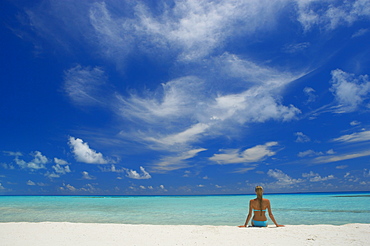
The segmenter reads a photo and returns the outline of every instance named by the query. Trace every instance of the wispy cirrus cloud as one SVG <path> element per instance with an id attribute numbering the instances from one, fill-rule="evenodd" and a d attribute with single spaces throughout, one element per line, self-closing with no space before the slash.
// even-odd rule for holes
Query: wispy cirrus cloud
<path id="1" fill-rule="evenodd" d="M 370 132 L 369 130 L 367 131 L 355 132 L 355 133 L 344 135 L 340 137 L 334 139 L 331 141 L 338 142 L 350 143 L 359 142 L 370 141 Z"/>
<path id="2" fill-rule="evenodd" d="M 107 98 L 103 96 L 107 96 L 104 90 L 104 85 L 106 85 L 106 79 L 104 72 L 101 68 L 97 67 L 92 68 L 90 67 L 83 67 L 80 65 L 78 65 L 66 71 L 65 70 L 64 89 L 69 98 L 75 103 L 80 106 L 97 105 L 104 105 Z"/>
<path id="3" fill-rule="evenodd" d="M 265 158 L 270 157 L 277 153 L 271 149 L 279 144 L 276 142 L 269 142 L 263 145 L 258 145 L 248 149 L 242 151 L 239 149 L 220 150 L 223 154 L 215 154 L 211 157 L 209 159 L 219 164 L 230 164 L 247 163 L 251 163 L 258 162 L 265 159 Z"/>
<path id="4" fill-rule="evenodd" d="M 192 167 L 186 161 L 194 157 L 199 153 L 207 150 L 203 148 L 199 148 L 197 149 L 185 150 L 177 153 L 168 155 L 162 158 L 157 162 L 153 164 L 151 168 L 156 172 L 165 172 Z"/>
<path id="5" fill-rule="evenodd" d="M 275 21 L 279 16 L 279 10 L 283 10 L 288 4 L 285 0 L 272 1 L 262 0 L 244 1 L 240 0 L 230 1 L 174 1 L 172 5 L 164 1 L 157 1 L 155 11 L 144 2 L 133 1 L 108 1 L 104 2 L 94 1 L 61 2 L 47 1 L 49 4 L 40 4 L 33 8 L 27 9 L 26 14 L 29 22 L 37 33 L 57 46 L 63 47 L 67 50 L 74 50 L 74 44 L 86 44 L 96 50 L 100 56 L 121 66 L 130 55 L 137 53 L 153 55 L 158 54 L 158 50 L 165 50 L 181 61 L 192 61 L 201 59 L 211 54 L 220 47 L 224 46 L 229 40 L 242 35 L 250 36 L 259 30 L 268 30 L 275 25 Z M 56 24 L 57 29 L 53 28 Z"/>
<path id="6" fill-rule="evenodd" d="M 366 150 L 365 151 L 361 151 L 356 153 L 351 153 L 339 155 L 324 156 L 314 158 L 314 163 L 324 163 L 337 162 L 339 161 L 353 159 L 368 156 L 370 156 L 370 151 Z"/>
<path id="7" fill-rule="evenodd" d="M 349 1 L 344 3 L 340 1 L 320 0 L 297 0 L 296 3 L 297 4 L 298 20 L 301 24 L 305 30 L 309 30 L 315 27 L 323 28 L 327 30 L 332 30 L 341 26 L 349 26 L 353 24 L 353 23 L 362 19 L 370 19 L 370 3 L 366 0 L 357 0 Z"/>

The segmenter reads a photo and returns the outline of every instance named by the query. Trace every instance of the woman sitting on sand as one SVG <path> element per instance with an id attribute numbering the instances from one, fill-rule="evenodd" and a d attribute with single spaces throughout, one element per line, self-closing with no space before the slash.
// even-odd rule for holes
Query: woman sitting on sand
<path id="1" fill-rule="evenodd" d="M 250 200 L 249 207 L 249 211 L 245 224 L 238 227 L 247 227 L 248 223 L 251 218 L 252 214 L 252 210 L 254 211 L 254 215 L 251 222 L 252 226 L 261 227 L 267 227 L 267 218 L 265 214 L 267 208 L 269 215 L 269 216 L 276 226 L 277 227 L 282 227 L 285 225 L 279 225 L 276 221 L 272 213 L 271 209 L 270 202 L 268 199 L 264 199 L 262 198 L 263 194 L 263 188 L 260 186 L 256 186 L 255 190 L 257 197 L 257 198 Z"/>

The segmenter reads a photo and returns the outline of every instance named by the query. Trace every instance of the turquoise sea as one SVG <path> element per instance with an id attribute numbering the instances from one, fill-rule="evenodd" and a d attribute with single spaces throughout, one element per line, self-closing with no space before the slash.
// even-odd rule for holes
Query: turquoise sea
<path id="1" fill-rule="evenodd" d="M 68 222 L 101 223 L 142 224 L 171 225 L 223 225 L 236 226 L 244 223 L 248 210 L 249 200 L 255 198 L 255 195 L 211 195 L 207 196 L 0 196 L 0 222 Z M 270 199 L 273 213 L 279 224 L 293 225 L 304 224 L 308 225 L 323 224 L 340 225 L 350 223 L 370 223 L 370 191 L 361 193 L 318 193 L 296 194 L 265 194 L 264 198 Z"/>

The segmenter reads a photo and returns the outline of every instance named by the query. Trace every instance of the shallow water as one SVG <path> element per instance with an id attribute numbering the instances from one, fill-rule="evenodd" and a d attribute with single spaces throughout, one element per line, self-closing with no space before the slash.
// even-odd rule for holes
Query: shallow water
<path id="1" fill-rule="evenodd" d="M 108 223 L 174 225 L 180 224 L 203 225 L 228 225 L 233 226 L 243 224 L 247 215 L 249 200 L 255 197 L 251 195 L 223 195 L 221 196 L 0 196 L 0 222 L 42 222 L 46 221 L 61 222 Z M 288 224 L 292 225 L 303 224 L 323 224 L 340 225 L 350 223 L 370 223 L 370 193 L 325 193 L 311 194 L 266 194 L 264 198 L 270 199 L 274 215 L 279 224 Z"/>

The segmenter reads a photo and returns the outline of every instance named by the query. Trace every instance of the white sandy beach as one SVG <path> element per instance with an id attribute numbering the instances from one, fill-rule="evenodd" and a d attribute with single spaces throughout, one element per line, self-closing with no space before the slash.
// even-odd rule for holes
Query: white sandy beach
<path id="1" fill-rule="evenodd" d="M 4 246 L 9 245 L 122 245 L 233 245 L 324 245 L 369 245 L 370 239 L 370 224 L 351 224 L 339 226 L 325 225 L 289 225 L 285 227 L 279 228 L 272 226 L 268 228 L 242 228 L 227 226 L 159 225 L 137 225 L 115 224 L 72 223 L 62 222 L 25 223 L 0 223 L 0 245 Z"/>

